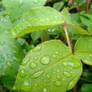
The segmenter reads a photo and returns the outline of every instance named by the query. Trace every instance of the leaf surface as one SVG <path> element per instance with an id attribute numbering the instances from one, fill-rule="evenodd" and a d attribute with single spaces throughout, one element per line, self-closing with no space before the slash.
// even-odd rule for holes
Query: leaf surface
<path id="1" fill-rule="evenodd" d="M 81 74 L 82 70 L 82 65 L 80 61 L 76 56 L 72 55 L 72 54 L 71 50 L 60 41 L 58 40 L 53 40 L 42 43 L 29 52 L 25 58 L 24 59 L 18 73 L 14 89 L 22 90 L 30 92 L 61 92 L 65 92 L 70 89 L 75 85 L 79 78 Z"/>
<path id="2" fill-rule="evenodd" d="M 38 8 L 30 9 L 20 20 L 18 24 L 14 27 L 15 28 L 11 30 L 11 33 L 14 38 L 18 37 L 31 32 L 39 30 L 43 30 L 57 25 L 61 24 L 62 22 L 61 14 L 59 12 L 52 8 L 48 7 L 40 7 Z"/>
<path id="3" fill-rule="evenodd" d="M 22 50 L 20 45 L 19 45 L 17 41 L 12 39 L 10 34 L 9 33 L 5 31 L 6 32 L 0 32 L 0 76 L 3 75 L 7 76 L 5 75 L 11 76 L 16 75 L 19 65 L 21 62 L 23 58 L 24 54 Z"/>
<path id="4" fill-rule="evenodd" d="M 21 15 L 22 15 L 28 10 L 35 7 L 43 6 L 45 4 L 46 0 L 3 0 L 2 2 L 4 6 L 7 10 L 8 14 L 11 18 L 13 20 L 15 20 L 21 17 Z"/>
<path id="5" fill-rule="evenodd" d="M 75 50 L 75 54 L 85 63 L 89 65 L 92 65 L 92 37 L 86 36 L 82 36 L 77 42 L 74 49 Z"/>

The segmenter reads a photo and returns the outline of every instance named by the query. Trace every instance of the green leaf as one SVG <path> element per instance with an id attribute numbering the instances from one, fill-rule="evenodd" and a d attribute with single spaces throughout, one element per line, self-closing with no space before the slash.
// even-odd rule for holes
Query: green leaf
<path id="1" fill-rule="evenodd" d="M 0 32 L 0 76 L 4 75 L 5 76 L 12 76 L 16 75 L 18 69 L 21 62 L 23 58 L 24 54 L 21 48 L 21 47 L 17 42 L 17 41 L 12 39 L 10 34 L 7 32 Z"/>
<path id="2" fill-rule="evenodd" d="M 12 88 L 15 82 L 17 73 L 19 68 L 19 66 L 24 56 L 24 54 L 22 50 L 20 45 L 19 45 L 17 41 L 12 39 L 10 34 L 6 31 L 4 32 L 0 31 L 0 73 L 1 81 L 4 86 L 9 89 L 13 89 Z"/>
<path id="3" fill-rule="evenodd" d="M 41 31 L 34 31 L 36 32 L 32 32 L 31 35 L 33 41 L 35 41 L 39 39 L 40 38 L 41 38 L 43 32 Z"/>
<path id="4" fill-rule="evenodd" d="M 11 18 L 13 20 L 15 20 L 21 17 L 21 15 L 22 15 L 28 10 L 35 7 L 43 6 L 45 4 L 46 0 L 3 0 L 2 2 L 4 6 L 7 10 L 8 14 Z"/>
<path id="5" fill-rule="evenodd" d="M 10 20 L 9 17 L 10 16 L 4 16 L 6 17 L 0 16 L 0 32 L 3 31 L 1 32 L 6 31 L 7 31 L 13 27 L 13 25 Z"/>
<path id="6" fill-rule="evenodd" d="M 92 84 L 83 84 L 79 92 L 92 92 Z"/>
<path id="7" fill-rule="evenodd" d="M 74 2 L 74 6 L 79 6 L 87 2 L 85 1 L 87 0 L 75 0 Z"/>
<path id="8" fill-rule="evenodd" d="M 62 17 L 65 23 L 69 24 L 71 26 L 77 31 L 79 31 L 77 32 L 83 35 L 87 34 L 85 35 L 91 35 L 91 34 L 82 28 L 80 26 L 76 21 L 73 20 L 75 19 L 72 19 L 71 15 L 65 7 L 62 12 Z"/>
<path id="9" fill-rule="evenodd" d="M 63 8 L 64 4 L 64 2 L 60 1 L 62 2 L 58 2 L 53 5 L 53 8 L 57 9 L 58 11 L 62 10 L 60 9 Z"/>
<path id="10" fill-rule="evenodd" d="M 31 32 L 39 30 L 43 30 L 57 25 L 61 24 L 62 22 L 61 14 L 59 12 L 52 8 L 48 7 L 40 7 L 38 8 L 30 9 L 20 20 L 18 24 L 14 27 L 15 28 L 11 30 L 11 33 L 14 39 L 15 38 Z"/>
<path id="11" fill-rule="evenodd" d="M 70 89 L 74 87 L 74 86 L 78 80 L 81 74 L 82 70 L 82 65 L 79 59 L 74 55 L 72 55 L 72 51 L 65 45 L 60 41 L 58 40 L 51 40 L 53 41 L 48 41 L 41 44 L 36 47 L 30 51 L 24 59 L 21 66 L 20 67 L 17 77 L 14 89 L 23 90 L 29 92 L 41 92 L 45 91 L 49 92 L 65 92 Z"/>
<path id="12" fill-rule="evenodd" d="M 92 65 L 92 37 L 84 36 L 82 36 L 77 42 L 74 49 L 76 55 L 85 63 L 89 65 Z"/>

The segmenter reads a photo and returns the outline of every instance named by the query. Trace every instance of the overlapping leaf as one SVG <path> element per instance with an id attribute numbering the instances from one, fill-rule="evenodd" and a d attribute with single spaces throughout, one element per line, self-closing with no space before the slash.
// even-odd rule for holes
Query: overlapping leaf
<path id="1" fill-rule="evenodd" d="M 89 65 L 92 65 L 92 37 L 84 36 L 80 38 L 77 42 L 75 46 L 75 49 L 74 49 L 77 56 L 85 63 Z"/>
<path id="2" fill-rule="evenodd" d="M 20 20 L 18 24 L 14 27 L 15 28 L 11 30 L 11 32 L 14 38 L 21 36 L 30 32 L 32 32 L 38 30 L 43 30 L 57 25 L 62 23 L 62 21 L 61 14 L 59 12 L 52 8 L 48 7 L 40 7 L 38 8 L 30 9 Z"/>
<path id="3" fill-rule="evenodd" d="M 74 55 L 73 56 L 71 50 L 60 41 L 56 40 L 51 40 L 53 41 L 48 41 L 43 43 L 39 45 L 29 52 L 25 58 L 24 59 L 18 73 L 17 79 L 15 85 L 14 89 L 23 90 L 29 92 L 61 92 L 65 92 L 70 89 L 75 85 L 79 78 L 81 74 L 82 70 L 82 65 L 79 59 Z"/>
<path id="4" fill-rule="evenodd" d="M 11 37 L 9 33 L 5 32 L 0 32 L 0 75 L 11 75 L 11 76 L 16 74 L 18 68 L 20 63 L 21 63 L 21 61 L 23 57 L 23 52 L 20 46 L 15 40 L 11 39 Z"/>
<path id="5" fill-rule="evenodd" d="M 4 18 L 1 14 L 0 19 L 0 32 L 3 31 L 1 32 L 6 31 L 7 31 L 13 27 L 13 25 L 10 20 L 9 17 L 10 16 L 5 16 Z"/>
<path id="6" fill-rule="evenodd" d="M 91 34 L 82 28 L 80 26 L 77 22 L 72 19 L 71 14 L 67 11 L 66 7 L 62 12 L 62 17 L 65 23 L 66 23 L 73 27 L 77 32 L 78 30 L 78 33 L 85 35 L 91 35 Z"/>
<path id="7" fill-rule="evenodd" d="M 35 7 L 43 6 L 45 4 L 46 0 L 3 0 L 3 2 L 2 0 L 3 4 L 7 10 L 8 14 L 11 18 L 12 20 L 16 20 L 16 19 L 20 18 L 20 16 L 26 12 L 28 10 Z"/>

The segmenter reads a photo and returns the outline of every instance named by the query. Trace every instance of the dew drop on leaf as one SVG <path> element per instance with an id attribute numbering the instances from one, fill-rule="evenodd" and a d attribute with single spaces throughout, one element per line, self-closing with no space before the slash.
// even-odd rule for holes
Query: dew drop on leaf
<path id="1" fill-rule="evenodd" d="M 40 71 L 35 73 L 30 77 L 32 78 L 36 78 L 40 76 L 43 72 L 44 71 Z"/>
<path id="2" fill-rule="evenodd" d="M 43 88 L 43 92 L 47 92 L 47 89 L 45 88 Z"/>
<path id="3" fill-rule="evenodd" d="M 45 64 L 45 65 L 49 63 L 50 62 L 50 58 L 48 57 L 43 57 L 40 62 L 43 64 Z"/>
<path id="4" fill-rule="evenodd" d="M 37 65 L 35 63 L 31 63 L 29 64 L 30 68 L 35 68 Z"/>
<path id="5" fill-rule="evenodd" d="M 24 77 L 24 70 L 20 70 L 20 76 L 23 77 Z"/>
<path id="6" fill-rule="evenodd" d="M 70 77 L 71 75 L 72 74 L 68 72 L 64 72 L 64 74 L 66 77 Z"/>
<path id="7" fill-rule="evenodd" d="M 56 81 L 55 84 L 57 86 L 61 86 L 61 82 L 60 81 Z"/>

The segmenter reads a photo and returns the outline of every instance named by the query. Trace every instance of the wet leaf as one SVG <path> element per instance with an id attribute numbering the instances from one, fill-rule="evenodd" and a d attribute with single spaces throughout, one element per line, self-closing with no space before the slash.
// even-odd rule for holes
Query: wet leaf
<path id="1" fill-rule="evenodd" d="M 23 59 L 24 54 L 21 48 L 21 46 L 17 43 L 18 42 L 12 39 L 10 34 L 7 32 L 0 32 L 0 76 L 4 75 L 4 76 L 8 75 L 11 76 L 16 75 L 17 71 L 22 59 Z"/>
<path id="2" fill-rule="evenodd" d="M 1 15 L 0 18 L 0 32 L 3 31 L 1 32 L 6 31 L 7 31 L 13 27 L 13 25 L 10 20 L 9 17 L 10 16 L 5 16 L 5 17 Z"/>
<path id="3" fill-rule="evenodd" d="M 74 55 L 72 55 L 72 51 L 60 41 L 58 40 L 51 40 L 53 41 L 48 41 L 41 44 L 36 47 L 30 51 L 29 52 L 24 59 L 20 68 L 18 72 L 18 74 L 15 85 L 14 89 L 15 89 L 34 92 L 38 91 L 39 92 L 65 92 L 70 89 L 74 87 L 74 86 L 78 80 L 81 74 L 82 70 L 82 65 L 79 59 Z"/>
<path id="4" fill-rule="evenodd" d="M 11 18 L 13 20 L 15 20 L 21 17 L 22 13 L 23 14 L 28 10 L 35 7 L 43 6 L 45 4 L 46 0 L 3 0 L 2 2 L 4 6 L 7 10 L 8 14 Z"/>
<path id="5" fill-rule="evenodd" d="M 54 26 L 58 25 L 62 23 L 62 18 L 60 13 L 54 9 L 49 7 L 40 7 L 38 8 L 30 9 L 20 20 L 18 24 L 14 27 L 15 28 L 11 30 L 11 33 L 14 38 L 18 37 L 31 32 L 39 30 L 43 30 Z"/>
<path id="6" fill-rule="evenodd" d="M 77 56 L 85 63 L 89 65 L 92 65 L 92 37 L 86 36 L 82 36 L 77 42 L 74 49 Z"/>

